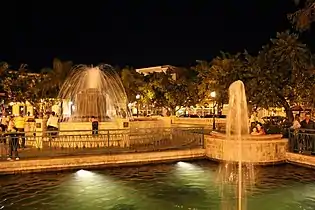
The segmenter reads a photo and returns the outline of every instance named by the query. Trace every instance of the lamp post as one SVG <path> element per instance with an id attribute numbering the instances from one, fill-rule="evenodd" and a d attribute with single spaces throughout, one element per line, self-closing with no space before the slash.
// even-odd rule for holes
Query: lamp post
<path id="1" fill-rule="evenodd" d="M 137 104 L 137 118 L 139 115 L 139 100 L 141 96 L 139 95 L 141 94 L 137 94 L 136 96 Z"/>
<path id="2" fill-rule="evenodd" d="M 210 93 L 210 95 L 213 100 L 213 130 L 217 129 L 216 128 L 215 121 L 215 102 L 216 92 L 214 91 Z"/>

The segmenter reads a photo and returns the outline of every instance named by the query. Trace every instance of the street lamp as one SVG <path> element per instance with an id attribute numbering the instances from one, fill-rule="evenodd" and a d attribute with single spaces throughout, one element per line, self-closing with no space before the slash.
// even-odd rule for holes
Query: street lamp
<path id="1" fill-rule="evenodd" d="M 213 90 L 210 94 L 210 95 L 213 100 L 213 130 L 217 129 L 216 128 L 215 123 L 215 104 L 216 92 L 214 91 Z"/>
<path id="2" fill-rule="evenodd" d="M 141 96 L 139 95 L 141 94 L 137 94 L 136 96 L 137 104 L 137 118 L 139 115 L 139 102 L 138 102 Z"/>

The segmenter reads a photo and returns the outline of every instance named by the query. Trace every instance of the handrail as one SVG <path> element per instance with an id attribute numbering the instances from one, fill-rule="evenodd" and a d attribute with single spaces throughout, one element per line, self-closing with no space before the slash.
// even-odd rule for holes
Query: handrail
<path id="1" fill-rule="evenodd" d="M 106 129 L 98 130 L 98 134 L 93 134 L 91 130 L 83 130 L 82 134 L 79 130 L 53 131 L 49 131 L 50 133 L 54 133 L 54 135 L 29 135 L 37 132 L 14 132 L 0 133 L 5 135 L 0 135 L 0 159 L 6 158 L 11 144 L 14 140 L 18 140 L 20 146 L 22 145 L 24 140 L 26 147 L 29 149 L 19 151 L 20 157 L 24 159 L 29 157 L 36 158 L 40 156 L 43 157 L 48 157 L 64 155 L 64 156 L 71 155 L 94 154 L 104 154 L 146 151 L 158 151 L 170 149 L 204 148 L 204 131 L 203 127 L 164 127 L 160 128 L 139 128 L 135 130 L 131 129 Z M 8 134 L 15 134 L 11 136 Z"/>
<path id="2" fill-rule="evenodd" d="M 101 132 L 120 131 L 124 132 L 128 131 L 129 132 L 151 130 L 157 131 L 161 130 L 170 129 L 189 130 L 195 130 L 193 129 L 202 130 L 205 128 L 201 127 L 177 127 L 173 126 L 171 127 L 164 127 L 146 128 L 136 128 L 118 129 L 99 129 L 96 131 Z M 62 133 L 66 133 L 85 132 L 91 132 L 94 130 L 90 129 L 85 129 L 87 130 L 54 130 L 36 131 L 30 131 L 18 132 L 20 131 L 14 132 L 0 132 L 0 136 L 2 134 L 6 135 L 13 134 L 21 134 L 26 133 L 24 134 L 34 133 L 32 134 L 39 133 L 57 133 L 55 132 Z"/>
<path id="3" fill-rule="evenodd" d="M 297 131 L 301 131 L 305 133 L 305 131 L 315 132 L 315 129 L 307 129 L 301 128 L 297 129 L 289 128 L 290 133 L 291 132 L 294 131 L 292 132 Z"/>
<path id="4" fill-rule="evenodd" d="M 303 154 L 311 155 L 315 155 L 315 129 L 292 129 L 290 128 L 288 133 L 289 135 L 289 151 Z"/>

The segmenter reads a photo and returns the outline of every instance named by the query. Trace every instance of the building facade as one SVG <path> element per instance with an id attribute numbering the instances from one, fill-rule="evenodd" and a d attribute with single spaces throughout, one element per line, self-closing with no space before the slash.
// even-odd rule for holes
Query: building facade
<path id="1" fill-rule="evenodd" d="M 136 69 L 136 73 L 137 72 L 144 75 L 148 75 L 148 74 L 156 72 L 157 73 L 163 72 L 166 73 L 167 71 L 174 72 L 170 74 L 172 74 L 172 77 L 175 81 L 176 79 L 176 74 L 177 76 L 176 71 L 177 67 L 169 65 L 161 65 L 163 66 L 159 66 L 143 68 Z"/>

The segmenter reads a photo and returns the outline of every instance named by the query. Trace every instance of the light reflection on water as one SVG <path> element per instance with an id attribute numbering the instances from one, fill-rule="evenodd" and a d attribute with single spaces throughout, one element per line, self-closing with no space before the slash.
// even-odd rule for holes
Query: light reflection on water
<path id="1" fill-rule="evenodd" d="M 74 172 L 35 174 L 26 174 L 0 177 L 0 209 L 51 210 L 79 210 L 83 209 L 130 210 L 153 210 L 192 209 L 196 210 L 211 209 L 215 210 L 220 208 L 222 198 L 220 198 L 219 185 L 216 181 L 216 177 L 218 166 L 211 162 L 203 161 L 189 163 L 181 162 L 174 164 L 166 164 L 128 168 L 105 169 L 96 171 L 88 171 L 82 170 Z M 315 209 L 315 171 L 290 165 L 284 165 L 275 167 L 264 167 L 256 169 L 256 184 L 249 193 L 248 204 L 248 210 L 280 210 Z"/>

